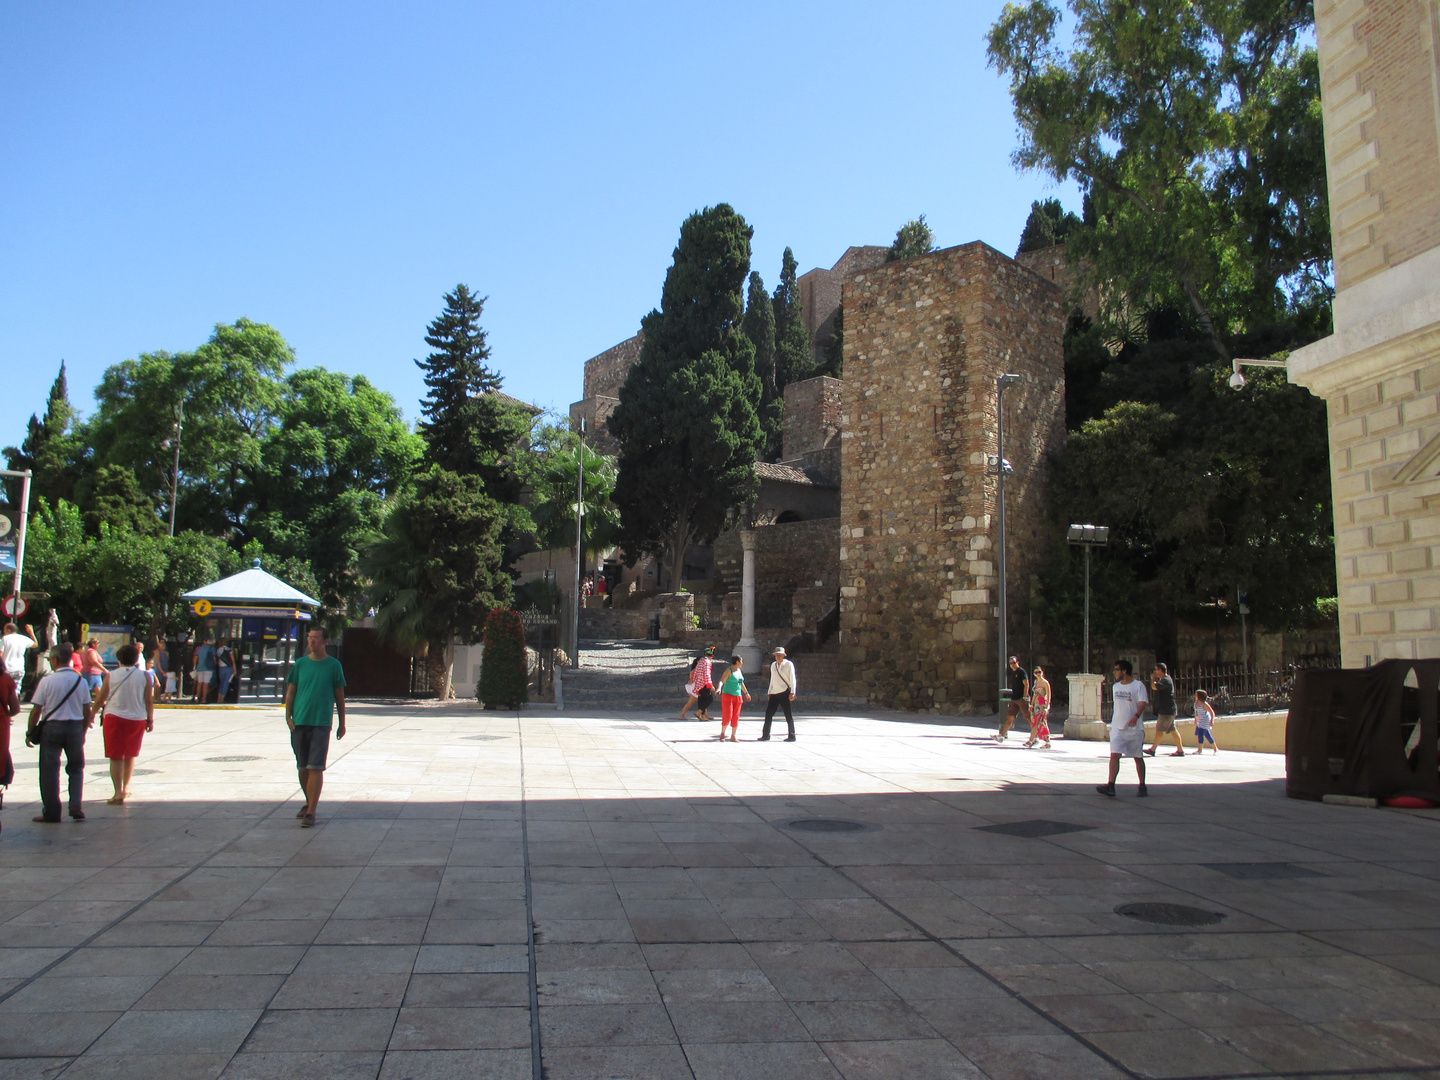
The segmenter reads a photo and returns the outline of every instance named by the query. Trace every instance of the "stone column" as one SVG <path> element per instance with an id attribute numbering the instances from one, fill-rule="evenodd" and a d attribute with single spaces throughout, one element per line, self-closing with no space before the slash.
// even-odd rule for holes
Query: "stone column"
<path id="1" fill-rule="evenodd" d="M 1108 730 L 1101 718 L 1102 690 L 1105 676 L 1097 673 L 1072 673 L 1067 675 L 1069 691 L 1069 710 L 1065 726 L 1064 736 L 1068 739 L 1083 739 L 1103 741 L 1108 738 Z"/>
<path id="2" fill-rule="evenodd" d="M 761 660 L 760 650 L 754 636 L 755 628 L 755 553 L 756 535 L 754 529 L 744 529 L 739 533 L 743 551 L 742 564 L 742 587 L 741 636 L 733 651 L 742 658 L 747 671 L 758 672 Z"/>

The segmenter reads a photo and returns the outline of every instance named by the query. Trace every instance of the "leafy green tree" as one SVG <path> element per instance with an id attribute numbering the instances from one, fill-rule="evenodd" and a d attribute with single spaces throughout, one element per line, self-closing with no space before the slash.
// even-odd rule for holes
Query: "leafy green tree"
<path id="1" fill-rule="evenodd" d="M 844 332 L 843 303 L 836 310 L 831 326 L 831 331 L 823 346 L 823 362 L 820 368 L 815 374 L 839 378 L 843 378 L 843 354 Z"/>
<path id="2" fill-rule="evenodd" d="M 741 328 L 755 349 L 755 369 L 762 386 L 762 396 L 759 408 L 759 417 L 765 437 L 765 458 L 772 461 L 780 459 L 783 430 L 783 398 L 777 388 L 776 373 L 776 329 L 773 304 L 765 289 L 763 280 L 757 272 L 750 272 L 745 313 Z"/>
<path id="3" fill-rule="evenodd" d="M 422 439 L 407 428 L 393 399 L 364 378 L 314 368 L 295 372 L 286 379 L 274 423 L 263 438 L 260 467 L 246 488 L 245 533 L 261 543 L 269 556 L 301 560 L 313 575 L 324 614 L 356 615 L 364 586 L 355 571 L 361 553 L 379 531 L 388 501 L 403 490 L 424 449 Z"/>
<path id="4" fill-rule="evenodd" d="M 813 373 L 812 341 L 804 323 L 800 289 L 797 276 L 798 264 L 791 250 L 788 246 L 783 254 L 780 278 L 772 297 L 775 331 L 775 379 L 777 393 L 783 393 L 785 386 L 811 377 Z"/>
<path id="5" fill-rule="evenodd" d="M 427 644 L 432 682 L 444 699 L 449 697 L 454 640 L 477 641 L 490 608 L 509 604 L 512 578 L 504 570 L 502 532 L 506 518 L 501 507 L 486 494 L 479 476 L 457 474 L 433 465 L 417 479 L 414 490 L 398 499 L 387 517 L 381 537 L 365 552 L 361 564 L 377 614 L 377 628 L 383 637 L 404 647 Z"/>
<path id="6" fill-rule="evenodd" d="M 1064 211 L 1060 199 L 1050 199 L 1033 201 L 1031 210 L 1022 232 L 1017 255 L 1058 245 L 1066 242 L 1072 234 L 1083 227 L 1082 219 L 1073 213 Z"/>
<path id="7" fill-rule="evenodd" d="M 887 254 L 887 262 L 925 255 L 935 250 L 932 231 L 923 214 L 917 218 L 907 222 L 898 231 Z"/>
<path id="8" fill-rule="evenodd" d="M 1008 78 L 1022 140 L 1015 163 L 1080 183 L 1094 203 L 1095 226 L 1073 234 L 1070 251 L 1082 273 L 1081 287 L 1097 287 L 1109 320 L 1123 322 L 1135 311 L 1180 306 L 1192 312 L 1216 356 L 1228 361 L 1227 335 L 1328 301 L 1330 255 L 1318 73 L 1314 50 L 1301 42 L 1314 23 L 1309 0 L 1068 0 L 1075 25 L 1062 28 L 1059 10 L 1047 0 L 1008 4 L 988 35 L 990 63 Z"/>
<path id="9" fill-rule="evenodd" d="M 1227 387 L 1228 369 L 1193 362 L 1209 353 L 1206 343 L 1166 342 L 1155 345 L 1104 384 L 1121 399 L 1071 432 L 1051 486 L 1058 536 L 1065 521 L 1092 521 L 1111 526 L 1105 599 L 1093 592 L 1102 614 L 1107 604 L 1116 608 L 1111 623 L 1130 618 L 1129 634 L 1173 641 L 1175 613 L 1192 615 L 1241 588 L 1247 591 L 1258 623 L 1276 629 L 1294 628 L 1312 618 L 1317 600 L 1336 595 L 1327 441 L 1323 403 L 1274 374 L 1258 375 L 1239 394 Z M 1079 563 L 1063 555 L 1054 562 L 1046 593 L 1052 604 L 1076 603 Z"/>
<path id="10" fill-rule="evenodd" d="M 631 562 L 644 553 L 671 558 L 671 588 L 681 586 L 685 552 L 693 542 L 709 542 L 722 530 L 728 509 L 751 502 L 758 490 L 753 464 L 764 437 L 756 411 L 763 392 L 754 367 L 754 346 L 743 332 L 744 290 L 750 262 L 751 227 L 726 203 L 692 214 L 683 224 L 663 290 L 661 307 L 643 318 L 644 345 L 619 394 L 619 403 L 607 424 L 621 445 L 615 494 L 622 521 L 622 545 Z"/>
<path id="11" fill-rule="evenodd" d="M 27 425 L 27 434 L 19 447 L 7 447 L 4 452 L 10 469 L 18 471 L 31 470 L 32 474 L 31 500 L 44 498 L 53 504 L 60 499 L 72 499 L 80 470 L 79 463 L 83 453 L 83 442 L 76 428 L 77 414 L 69 399 L 66 367 L 63 360 L 49 393 L 43 419 L 32 414 Z M 11 504 L 18 508 L 20 497 L 20 481 L 7 478 L 6 484 Z"/>
<path id="12" fill-rule="evenodd" d="M 142 535 L 156 535 L 165 529 L 158 516 L 153 499 L 141 489 L 133 471 L 119 465 L 106 464 L 100 466 L 92 478 L 82 485 L 80 502 L 89 508 L 84 513 L 88 531 L 93 535 L 98 534 L 102 525 Z"/>

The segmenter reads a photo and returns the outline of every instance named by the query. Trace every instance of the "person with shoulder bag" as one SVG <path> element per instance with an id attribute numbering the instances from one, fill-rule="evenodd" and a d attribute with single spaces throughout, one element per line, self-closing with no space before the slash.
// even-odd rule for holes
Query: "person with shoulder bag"
<path id="1" fill-rule="evenodd" d="M 154 730 L 154 688 L 148 673 L 137 665 L 139 647 L 128 643 L 117 650 L 116 655 L 119 665 L 115 671 L 107 673 L 92 708 L 102 716 L 105 755 L 108 760 L 114 793 L 107 802 L 111 805 L 122 804 L 130 795 L 130 782 L 145 733 Z"/>
<path id="2" fill-rule="evenodd" d="M 61 819 L 59 785 L 60 758 L 63 751 L 68 778 L 69 814 L 75 820 L 86 819 L 82 806 L 85 736 L 93 722 L 88 685 L 84 677 L 70 666 L 74 651 L 72 644 L 64 643 L 52 650 L 51 657 L 55 670 L 44 678 L 34 691 L 26 738 L 27 745 L 39 747 L 39 781 L 43 815 L 33 819 L 38 823 L 59 823 Z"/>

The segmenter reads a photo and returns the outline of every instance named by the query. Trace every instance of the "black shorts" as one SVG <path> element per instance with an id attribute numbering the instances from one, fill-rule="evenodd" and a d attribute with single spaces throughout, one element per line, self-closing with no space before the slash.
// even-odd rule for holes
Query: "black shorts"
<path id="1" fill-rule="evenodd" d="M 713 690 L 708 687 L 701 687 L 697 689 L 697 709 L 701 711 L 707 711 L 713 702 L 714 696 Z"/>
<path id="2" fill-rule="evenodd" d="M 325 771 L 331 734 L 331 726 L 303 725 L 297 724 L 290 735 L 298 769 L 310 771 Z"/>

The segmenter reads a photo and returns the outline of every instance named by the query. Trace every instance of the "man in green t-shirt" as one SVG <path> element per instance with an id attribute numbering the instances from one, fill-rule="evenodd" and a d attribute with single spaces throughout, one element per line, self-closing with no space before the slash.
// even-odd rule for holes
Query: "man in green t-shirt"
<path id="1" fill-rule="evenodd" d="M 337 710 L 339 721 L 336 737 L 342 740 L 346 732 L 344 687 L 346 683 L 342 667 L 338 660 L 328 655 L 328 632 L 318 625 L 308 632 L 308 655 L 299 658 L 290 669 L 285 700 L 285 715 L 296 759 L 300 785 L 307 802 L 297 815 L 303 827 L 312 827 L 315 823 L 330 740 L 332 717 Z"/>

